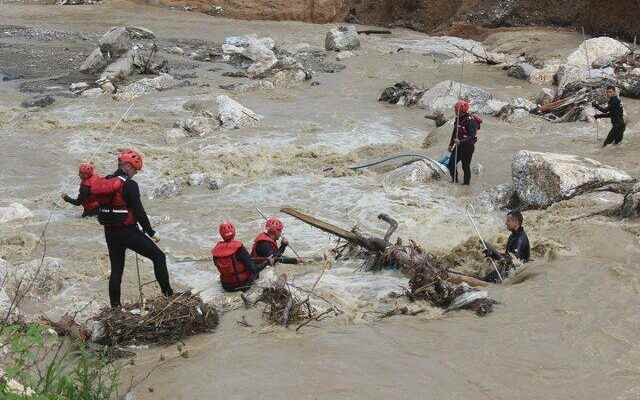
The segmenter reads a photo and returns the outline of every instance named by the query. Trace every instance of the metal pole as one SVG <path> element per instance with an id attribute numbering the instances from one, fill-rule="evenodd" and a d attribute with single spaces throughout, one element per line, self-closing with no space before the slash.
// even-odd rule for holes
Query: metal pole
<path id="1" fill-rule="evenodd" d="M 138 283 L 139 297 L 140 316 L 141 315 L 142 316 L 144 312 L 144 306 L 143 301 L 144 303 L 142 287 L 143 289 L 141 278 L 139 264 L 139 259 L 137 253 L 135 255 L 136 264 L 137 276 Z"/>
<path id="2" fill-rule="evenodd" d="M 469 206 L 473 208 L 473 206 L 469 205 L 468 206 L 465 210 L 467 216 L 478 236 L 485 250 L 489 249 L 488 248 L 475 222 L 470 213 L 468 208 Z M 500 282 L 503 282 L 503 279 L 499 271 L 495 262 L 491 257 L 490 259 L 491 263 L 498 276 L 500 280 Z"/>
<path id="3" fill-rule="evenodd" d="M 258 207 L 255 207 L 258 213 L 262 216 L 265 221 L 269 219 L 268 218 Z M 293 247 L 289 244 L 287 247 L 299 258 L 302 258 Z"/>

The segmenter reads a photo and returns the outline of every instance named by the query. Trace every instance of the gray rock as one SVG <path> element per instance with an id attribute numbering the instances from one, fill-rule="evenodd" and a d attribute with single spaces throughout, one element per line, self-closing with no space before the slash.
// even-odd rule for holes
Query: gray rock
<path id="1" fill-rule="evenodd" d="M 118 57 L 128 52 L 131 46 L 131 42 L 129 34 L 126 27 L 115 27 L 103 35 L 99 41 L 99 45 L 100 49 L 104 55 L 108 55 L 108 57 L 113 58 Z"/>
<path id="2" fill-rule="evenodd" d="M 169 49 L 166 51 L 172 54 L 179 55 L 184 55 L 184 50 L 179 47 L 176 46 Z"/>
<path id="3" fill-rule="evenodd" d="M 76 83 L 72 83 L 70 86 L 70 91 L 74 92 L 75 93 L 80 93 L 88 89 L 89 88 L 89 84 L 85 82 L 78 82 Z"/>
<path id="4" fill-rule="evenodd" d="M 115 82 L 125 80 L 128 76 L 132 74 L 134 67 L 134 59 L 135 55 L 133 51 L 129 51 L 120 57 L 115 61 L 106 67 L 106 68 L 101 75 L 101 80 L 107 80 Z"/>
<path id="5" fill-rule="evenodd" d="M 217 119 L 221 128 L 224 129 L 237 129 L 248 126 L 255 126 L 263 117 L 255 113 L 229 97 L 225 95 L 219 95 L 216 99 L 218 110 Z"/>
<path id="6" fill-rule="evenodd" d="M 85 73 L 97 73 L 103 70 L 107 65 L 107 61 L 104 56 L 100 48 L 95 48 L 85 60 L 81 66 L 80 65 L 79 71 Z"/>
<path id="7" fill-rule="evenodd" d="M 202 137 L 213 133 L 213 129 L 209 123 L 208 119 L 204 117 L 198 117 L 194 118 L 191 118 L 180 120 L 175 123 L 174 127 L 184 129 L 184 135 L 188 137 Z"/>
<path id="8" fill-rule="evenodd" d="M 190 186 L 200 186 L 204 184 L 207 179 L 207 176 L 203 173 L 193 173 L 189 175 L 188 182 Z"/>
<path id="9" fill-rule="evenodd" d="M 152 31 L 148 29 L 143 27 L 132 26 L 128 26 L 125 28 L 130 38 L 135 39 L 155 39 L 155 35 Z"/>
<path id="10" fill-rule="evenodd" d="M 585 41 L 572 53 L 567 58 L 567 63 L 585 69 L 586 69 L 590 61 L 598 60 L 604 57 L 611 58 L 616 58 L 624 55 L 629 52 L 629 48 L 622 43 L 609 37 L 596 37 Z"/>
<path id="11" fill-rule="evenodd" d="M 247 46 L 236 46 L 229 44 L 223 44 L 222 49 L 224 54 L 228 57 L 232 55 L 240 55 L 254 62 L 247 68 L 247 76 L 251 78 L 257 78 L 271 69 L 277 64 L 278 60 L 273 50 L 275 44 L 272 38 L 263 38 L 259 39 L 255 36 L 246 36 Z"/>
<path id="12" fill-rule="evenodd" d="M 385 174 L 384 178 L 384 187 L 412 187 L 418 184 L 426 184 L 435 180 L 439 180 L 443 178 L 448 178 L 449 173 L 444 166 L 433 160 L 421 160 L 396 169 Z"/>
<path id="13" fill-rule="evenodd" d="M 22 295 L 26 295 L 38 299 L 43 299 L 56 294 L 63 288 L 63 275 L 64 265 L 61 259 L 49 257 L 43 259 L 36 259 L 24 264 L 18 265 L 9 272 L 6 287 L 8 292 L 11 296 Z"/>
<path id="14" fill-rule="evenodd" d="M 574 197 L 596 189 L 607 187 L 623 187 L 631 184 L 634 180 L 624 171 L 605 165 L 593 160 L 573 155 L 534 152 L 523 150 L 513 155 L 512 172 L 513 184 L 518 197 L 526 206 L 534 208 L 545 208 L 556 202 Z"/>
<path id="15" fill-rule="evenodd" d="M 341 26 L 328 31 L 325 38 L 325 49 L 329 51 L 335 51 L 354 50 L 360 48 L 360 43 L 357 31 L 355 26 Z"/>
<path id="16" fill-rule="evenodd" d="M 181 194 L 183 189 L 181 184 L 177 179 L 172 181 L 162 182 L 153 188 L 151 194 L 149 198 L 151 199 L 166 198 L 172 198 L 177 196 Z"/>
<path id="17" fill-rule="evenodd" d="M 25 108 L 31 108 L 38 107 L 43 108 L 52 104 L 56 101 L 54 97 L 50 95 L 46 95 L 46 96 L 34 98 L 35 99 L 26 100 L 21 103 L 21 106 Z"/>
<path id="18" fill-rule="evenodd" d="M 625 194 L 623 204 L 621 210 L 621 214 L 623 218 L 636 218 L 640 216 L 640 183 L 636 183 L 629 192 Z"/>
<path id="19" fill-rule="evenodd" d="M 168 74 L 161 74 L 160 76 L 153 78 L 144 78 L 120 89 L 114 97 L 118 100 L 130 101 L 140 96 L 157 91 L 167 90 L 178 86 L 181 84 L 174 77 Z"/>
<path id="20" fill-rule="evenodd" d="M 471 111 L 475 113 L 491 115 L 496 114 L 507 103 L 494 100 L 493 95 L 483 89 L 448 80 L 440 83 L 425 92 L 420 101 L 420 106 L 425 109 L 428 115 L 435 115 L 439 113 L 446 115 L 453 115 L 453 107 L 460 97 L 468 100 L 471 104 Z"/>
<path id="21" fill-rule="evenodd" d="M 512 66 L 508 69 L 507 75 L 513 77 L 517 79 L 528 80 L 531 75 L 536 68 L 530 64 L 526 63 L 519 63 Z"/>
<path id="22" fill-rule="evenodd" d="M 208 177 L 207 182 L 208 189 L 213 191 L 217 191 L 222 189 L 223 185 L 223 181 L 222 177 L 216 176 L 212 176 L 214 177 Z"/>

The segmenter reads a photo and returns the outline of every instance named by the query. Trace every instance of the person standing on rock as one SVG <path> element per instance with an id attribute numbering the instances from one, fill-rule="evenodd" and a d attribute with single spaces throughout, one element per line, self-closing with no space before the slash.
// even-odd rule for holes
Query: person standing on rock
<path id="1" fill-rule="evenodd" d="M 452 153 L 449 160 L 448 168 L 454 183 L 458 182 L 457 163 L 461 162 L 464 175 L 463 185 L 469 185 L 471 177 L 471 162 L 475 148 L 475 144 L 477 140 L 476 136 L 481 120 L 477 117 L 469 113 L 470 105 L 468 101 L 460 100 L 454 106 L 455 115 L 454 128 L 451 137 L 448 149 Z"/>
<path id="2" fill-rule="evenodd" d="M 528 237 L 523 227 L 523 214 L 519 211 L 512 211 L 507 214 L 505 222 L 506 227 L 511 233 L 507 241 L 506 249 L 505 253 L 500 253 L 491 246 L 487 244 L 487 249 L 484 250 L 484 255 L 497 261 L 508 259 L 515 257 L 522 262 L 528 262 L 530 259 L 530 245 Z M 499 278 L 496 271 L 491 271 L 483 280 L 490 282 L 499 282 Z M 500 271 L 503 279 L 510 272 L 507 270 Z"/>
<path id="3" fill-rule="evenodd" d="M 269 264 L 265 263 L 260 267 L 257 267 L 253 260 L 241 241 L 235 240 L 236 230 L 234 225 L 229 222 L 223 222 L 219 227 L 219 233 L 222 239 L 216 244 L 212 250 L 213 261 L 219 271 L 221 284 L 224 290 L 230 292 L 244 290 L 248 289 L 259 276 L 259 273 Z"/>
<path id="4" fill-rule="evenodd" d="M 98 214 L 98 220 L 104 227 L 106 243 L 108 248 L 111 267 L 111 272 L 109 282 L 109 293 L 111 308 L 120 310 L 121 304 L 121 282 L 125 264 L 125 250 L 130 249 L 153 262 L 155 277 L 164 295 L 169 296 L 173 295 L 173 291 L 170 285 L 165 255 L 154 242 L 159 242 L 160 238 L 152 228 L 141 201 L 138 184 L 132 178 L 143 168 L 143 158 L 138 152 L 129 149 L 122 152 L 118 155 L 118 169 L 111 175 L 93 185 L 92 190 L 99 198 L 101 205 Z"/>
<path id="5" fill-rule="evenodd" d="M 254 261 L 257 265 L 274 265 L 277 261 L 286 264 L 296 264 L 303 263 L 303 259 L 282 256 L 288 245 L 288 240 L 282 236 L 284 226 L 282 222 L 276 218 L 269 218 L 266 222 L 265 227 L 265 231 L 259 234 L 254 241 L 251 254 Z M 277 241 L 282 237 L 279 247 Z"/>
<path id="6" fill-rule="evenodd" d="M 78 196 L 75 200 L 65 193 L 62 194 L 62 199 L 66 202 L 74 205 L 83 207 L 83 212 L 82 217 L 93 216 L 97 215 L 99 204 L 95 196 L 91 192 L 91 187 L 95 181 L 99 179 L 99 176 L 95 174 L 95 169 L 93 165 L 89 163 L 82 163 L 79 167 L 79 171 L 78 175 L 81 181 Z"/>
<path id="7" fill-rule="evenodd" d="M 597 104 L 596 102 L 592 103 L 593 107 L 600 111 L 603 114 L 598 114 L 594 116 L 595 119 L 606 118 L 610 118 L 612 126 L 612 128 L 604 142 L 602 147 L 606 147 L 609 143 L 618 144 L 622 141 L 624 132 L 626 128 L 624 120 L 624 115 L 623 106 L 621 101 L 617 94 L 615 86 L 608 86 L 606 90 L 606 94 L 609 99 L 607 107 L 603 107 Z"/>

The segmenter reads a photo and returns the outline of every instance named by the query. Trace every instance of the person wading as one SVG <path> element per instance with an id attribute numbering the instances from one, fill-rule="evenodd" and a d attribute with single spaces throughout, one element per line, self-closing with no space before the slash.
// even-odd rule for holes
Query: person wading
<path id="1" fill-rule="evenodd" d="M 91 193 L 91 187 L 100 177 L 95 174 L 95 169 L 93 165 L 88 163 L 82 163 L 79 167 L 79 171 L 78 175 L 81 181 L 78 195 L 76 199 L 71 198 L 65 193 L 62 194 L 62 199 L 66 202 L 74 205 L 83 207 L 82 217 L 93 216 L 97 216 L 99 204 L 96 197 L 96 196 Z"/>
<path id="2" fill-rule="evenodd" d="M 275 218 L 269 218 L 265 224 L 265 231 L 259 234 L 254 241 L 251 254 L 254 261 L 257 265 L 275 265 L 276 261 L 286 264 L 294 264 L 303 263 L 303 259 L 282 256 L 288 245 L 287 239 L 282 237 L 280 245 L 276 242 L 281 238 L 284 227 L 281 221 Z"/>
<path id="3" fill-rule="evenodd" d="M 607 86 L 606 93 L 609 99 L 607 107 L 603 107 L 594 102 L 592 103 L 593 107 L 599 110 L 603 114 L 598 114 L 593 117 L 597 119 L 604 118 L 610 118 L 612 126 L 612 128 L 604 142 L 602 147 L 604 147 L 611 143 L 618 144 L 622 141 L 626 126 L 624 119 L 624 112 L 622 103 L 620 99 L 617 95 L 615 86 Z"/>
<path id="4" fill-rule="evenodd" d="M 530 245 L 528 237 L 523 227 L 523 217 L 521 212 L 517 211 L 512 211 L 506 216 L 505 223 L 506 227 L 511 233 L 508 239 L 505 253 L 501 253 L 491 246 L 487 244 L 487 248 L 484 252 L 485 256 L 498 261 L 506 259 L 511 260 L 513 256 L 521 262 L 528 262 L 530 259 Z M 499 282 L 499 278 L 496 271 L 492 271 L 486 276 L 484 280 L 490 282 Z M 502 277 L 505 278 L 509 271 L 501 271 Z"/>
<path id="5" fill-rule="evenodd" d="M 477 140 L 477 132 L 480 127 L 481 120 L 476 116 L 469 113 L 470 105 L 467 101 L 461 100 L 455 104 L 454 109 L 456 115 L 454 128 L 451 137 L 448 150 L 452 153 L 449 160 L 448 167 L 452 178 L 452 182 L 458 182 L 457 163 L 461 162 L 464 175 L 463 185 L 469 185 L 471 177 L 471 162 L 475 148 L 475 144 Z"/>
<path id="6" fill-rule="evenodd" d="M 109 295 L 112 308 L 117 309 L 121 308 L 121 282 L 125 264 L 125 252 L 129 249 L 152 261 L 156 280 L 165 296 L 171 296 L 173 291 L 170 285 L 165 255 L 154 242 L 159 242 L 160 238 L 152 228 L 141 201 L 138 184 L 132 179 L 143 167 L 143 157 L 134 150 L 126 150 L 118 155 L 118 169 L 111 175 L 104 178 L 92 186 L 93 192 L 97 195 L 101 205 L 99 209 L 98 220 L 104 227 L 106 242 L 108 249 L 111 266 L 111 272 L 109 280 Z"/>
<path id="7" fill-rule="evenodd" d="M 248 289 L 259 276 L 259 273 L 269 264 L 265 263 L 260 267 L 256 267 L 250 255 L 241 241 L 235 239 L 236 231 L 234 225 L 229 222 L 224 222 L 219 227 L 219 233 L 222 239 L 213 247 L 212 252 L 213 261 L 219 271 L 221 284 L 225 291 L 236 291 Z"/>

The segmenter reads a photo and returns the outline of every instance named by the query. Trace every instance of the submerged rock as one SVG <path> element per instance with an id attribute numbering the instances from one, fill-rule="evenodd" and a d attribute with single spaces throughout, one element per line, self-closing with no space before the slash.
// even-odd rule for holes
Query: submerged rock
<path id="1" fill-rule="evenodd" d="M 24 264 L 19 265 L 9 270 L 7 282 L 7 291 L 12 296 L 31 296 L 35 298 L 42 299 L 55 295 L 63 288 L 63 278 L 62 274 L 64 265 L 61 259 L 49 257 L 43 259 L 36 259 Z"/>
<path id="2" fill-rule="evenodd" d="M 255 126 L 263 117 L 255 113 L 229 97 L 225 95 L 219 95 L 216 99 L 218 110 L 217 118 L 220 126 L 223 129 L 237 129 L 248 126 Z"/>
<path id="3" fill-rule="evenodd" d="M 172 180 L 174 181 L 163 182 L 154 187 L 148 199 L 166 198 L 170 198 L 175 197 L 181 194 L 183 189 L 182 184 L 177 180 Z"/>
<path id="4" fill-rule="evenodd" d="M 636 218 L 640 216 L 640 183 L 636 183 L 628 193 L 626 193 L 621 210 L 621 216 L 624 218 Z"/>
<path id="5" fill-rule="evenodd" d="M 31 218 L 33 215 L 29 209 L 19 203 L 13 203 L 6 207 L 0 207 L 0 223 L 5 223 L 10 221 L 22 219 Z"/>
<path id="6" fill-rule="evenodd" d="M 329 51 L 335 51 L 354 50 L 360 48 L 360 43 L 357 31 L 354 26 L 341 26 L 328 31 L 325 38 L 325 49 Z"/>
<path id="7" fill-rule="evenodd" d="M 572 155 L 548 153 L 542 153 L 523 150 L 513 155 L 512 174 L 514 188 L 519 199 L 524 205 L 534 208 L 545 208 L 556 202 L 568 199 L 593 190 L 605 187 L 618 187 L 630 184 L 635 180 L 625 172 L 610 166 L 604 165 L 594 160 Z"/>
<path id="8" fill-rule="evenodd" d="M 510 67 L 507 72 L 507 75 L 513 77 L 517 79 L 528 80 L 531 75 L 536 69 L 535 67 L 530 64 L 526 63 L 519 63 Z"/>
<path id="9" fill-rule="evenodd" d="M 191 118 L 180 120 L 175 123 L 175 128 L 181 128 L 184 132 L 183 136 L 192 137 L 202 137 L 213 133 L 213 129 L 209 123 L 207 118 L 203 117 L 198 117 L 196 118 Z"/>
<path id="10" fill-rule="evenodd" d="M 46 95 L 46 96 L 34 98 L 35 99 L 26 100 L 21 103 L 21 106 L 25 108 L 31 108 L 38 107 L 43 108 L 52 104 L 56 101 L 54 97 L 50 95 Z"/>
<path id="11" fill-rule="evenodd" d="M 389 187 L 394 186 L 413 186 L 417 184 L 424 184 L 435 180 L 439 180 L 445 177 L 448 177 L 449 173 L 444 166 L 435 161 L 429 160 L 420 160 L 396 169 L 384 175 L 384 184 Z"/>
<path id="12" fill-rule="evenodd" d="M 202 173 L 193 173 L 189 175 L 188 182 L 190 186 L 200 186 L 204 184 L 207 179 L 207 178 L 206 174 Z"/>
<path id="13" fill-rule="evenodd" d="M 440 113 L 447 115 L 453 114 L 453 107 L 457 101 L 461 98 L 468 100 L 471 106 L 471 112 L 475 113 L 492 115 L 498 113 L 506 103 L 494 99 L 492 94 L 481 88 L 459 83 L 459 82 L 448 80 L 440 83 L 428 90 L 423 94 L 420 102 L 420 106 L 425 109 L 427 114 L 432 115 Z"/>

